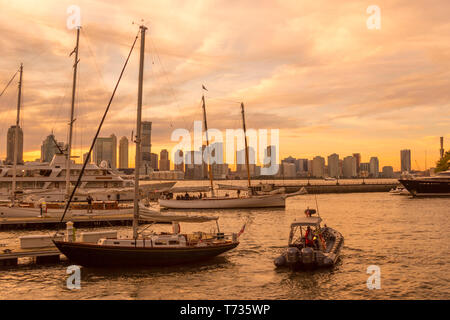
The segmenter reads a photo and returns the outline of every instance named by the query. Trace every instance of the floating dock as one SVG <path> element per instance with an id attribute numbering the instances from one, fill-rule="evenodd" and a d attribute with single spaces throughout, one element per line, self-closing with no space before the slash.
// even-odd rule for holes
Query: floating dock
<path id="1" fill-rule="evenodd" d="M 23 229 L 39 230 L 40 229 L 53 229 L 60 228 L 65 224 L 60 222 L 60 218 L 54 217 L 8 217 L 6 218 L 0 218 L 0 231 L 6 230 Z M 116 214 L 112 215 L 87 215 L 73 216 L 66 219 L 72 221 L 77 228 L 84 227 L 122 226 L 128 226 L 132 224 L 133 216 L 132 214 Z M 145 219 L 140 219 L 140 223 L 150 223 L 153 221 L 148 221 Z"/>

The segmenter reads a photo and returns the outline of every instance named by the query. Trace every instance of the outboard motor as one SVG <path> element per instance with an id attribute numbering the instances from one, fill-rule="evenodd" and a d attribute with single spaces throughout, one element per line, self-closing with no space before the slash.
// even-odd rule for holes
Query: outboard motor
<path id="1" fill-rule="evenodd" d="M 296 248 L 295 247 L 291 247 L 287 249 L 286 258 L 286 260 L 287 264 L 292 265 L 298 263 L 300 251 Z"/>
<path id="2" fill-rule="evenodd" d="M 305 265 L 310 265 L 314 263 L 314 252 L 312 248 L 306 247 L 308 248 L 304 248 L 301 250 L 302 262 Z"/>

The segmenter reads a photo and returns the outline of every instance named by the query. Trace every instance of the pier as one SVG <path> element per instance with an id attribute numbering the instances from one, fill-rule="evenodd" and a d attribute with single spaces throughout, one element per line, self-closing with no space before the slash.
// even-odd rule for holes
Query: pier
<path id="1" fill-rule="evenodd" d="M 8 217 L 0 219 L 0 231 L 6 230 L 23 229 L 39 230 L 40 229 L 55 229 L 64 225 L 60 222 L 60 218 L 54 217 Z M 115 226 L 128 226 L 132 224 L 133 214 L 116 214 L 114 215 L 92 215 L 74 216 L 69 218 L 77 228 L 82 227 L 92 227 Z M 145 223 L 150 223 L 153 221 L 148 221 L 145 219 L 140 219 L 140 222 Z"/>
<path id="2" fill-rule="evenodd" d="M 19 258 L 32 258 L 36 264 L 55 263 L 59 262 L 62 254 L 59 251 L 55 246 L 50 247 L 41 248 L 33 249 L 23 249 L 19 247 L 13 247 L 3 248 L 5 247 L 0 248 L 0 266 L 7 267 L 17 266 L 18 264 Z"/>
<path id="3" fill-rule="evenodd" d="M 338 184 L 305 184 L 301 185 L 279 184 L 275 184 L 275 188 L 279 188 L 283 187 L 286 188 L 286 192 L 291 193 L 299 191 L 303 186 L 309 194 L 341 193 L 357 193 L 380 192 L 389 192 L 391 189 L 396 187 L 399 183 L 375 184 Z"/>

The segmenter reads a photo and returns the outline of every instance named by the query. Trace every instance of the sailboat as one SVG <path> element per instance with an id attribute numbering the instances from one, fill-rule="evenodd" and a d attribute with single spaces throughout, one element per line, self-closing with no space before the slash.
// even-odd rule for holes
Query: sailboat
<path id="1" fill-rule="evenodd" d="M 304 188 L 295 193 L 286 194 L 281 190 L 277 190 L 264 194 L 258 194 L 252 189 L 249 165 L 249 159 L 245 119 L 244 103 L 241 103 L 241 110 L 245 143 L 245 161 L 246 165 L 248 186 L 246 187 L 218 185 L 220 189 L 247 191 L 248 196 L 236 197 L 223 197 L 215 196 L 214 191 L 213 177 L 211 165 L 209 162 L 208 167 L 210 182 L 210 187 L 197 187 L 203 189 L 192 191 L 196 187 L 178 188 L 169 189 L 169 193 L 198 192 L 209 190 L 211 191 L 211 197 L 205 197 L 192 199 L 192 198 L 159 199 L 159 203 L 160 207 L 172 209 L 226 209 L 249 208 L 262 208 L 285 207 L 287 198 L 307 193 Z M 203 117 L 206 134 L 207 148 L 209 145 L 206 112 L 205 96 L 202 96 Z"/>
<path id="2" fill-rule="evenodd" d="M 79 242 L 72 242 L 73 237 L 68 235 L 65 241 L 52 240 L 56 247 L 72 262 L 86 267 L 137 266 L 161 266 L 194 262 L 211 258 L 237 247 L 239 243 L 237 234 L 227 235 L 221 232 L 217 223 L 217 233 L 195 233 L 190 235 L 181 233 L 179 223 L 217 221 L 217 217 L 170 216 L 156 213 L 139 205 L 139 178 L 141 139 L 141 125 L 143 78 L 145 46 L 145 33 L 147 29 L 144 25 L 140 25 L 140 41 L 141 39 L 137 112 L 137 124 L 135 168 L 135 190 L 133 228 L 133 239 L 100 239 L 96 244 Z M 173 233 L 148 234 L 138 233 L 138 223 L 141 215 L 156 222 L 172 222 L 173 228 Z M 108 105 L 89 152 L 91 152 L 110 105 Z M 137 40 L 137 36 L 131 49 L 130 54 Z M 121 74 L 122 76 L 126 64 Z"/>
<path id="3" fill-rule="evenodd" d="M 75 165 L 71 159 L 71 153 L 73 130 L 76 89 L 78 58 L 80 31 L 80 27 L 77 28 L 76 46 L 70 55 L 74 54 L 74 64 L 71 109 L 69 127 L 69 136 L 68 147 L 66 153 L 60 150 L 60 154 L 55 155 L 54 159 L 60 160 L 54 166 L 59 168 L 53 174 L 60 174 L 63 167 L 65 170 L 65 191 L 63 195 L 61 191 L 47 190 L 34 195 L 29 194 L 25 202 L 18 200 L 18 191 L 16 187 L 17 181 L 17 170 L 18 138 L 20 116 L 22 85 L 23 65 L 20 66 L 19 91 L 18 96 L 15 139 L 14 150 L 14 159 L 12 171 L 12 186 L 11 203 L 5 206 L 0 206 L 0 217 L 34 217 L 38 216 L 55 217 L 61 217 L 64 211 L 64 208 L 61 203 L 50 206 L 48 202 L 55 198 L 63 196 L 66 203 L 70 194 L 71 184 L 71 174 L 74 170 L 70 169 Z M 93 214 L 129 214 L 133 212 L 132 208 L 128 208 L 120 206 L 116 203 L 98 206 Z M 83 215 L 87 214 L 87 210 L 83 208 L 72 208 L 69 215 Z M 123 192 L 122 190 L 116 191 L 110 189 L 108 194 L 113 195 Z M 85 200 L 88 192 L 85 192 L 84 198 Z M 22 190 L 22 195 L 27 193 Z M 106 177 L 102 175 L 102 180 Z M 98 189 L 96 193 L 101 193 Z M 81 195 L 79 201 L 83 199 Z M 23 169 L 23 165 L 19 168 Z M 120 207 L 120 212 L 117 211 Z M 80 190 L 81 194 L 84 192 Z"/>

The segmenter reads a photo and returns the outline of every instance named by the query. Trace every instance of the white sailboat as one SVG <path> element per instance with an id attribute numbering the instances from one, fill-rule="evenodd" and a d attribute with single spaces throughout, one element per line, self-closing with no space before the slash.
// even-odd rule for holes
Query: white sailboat
<path id="1" fill-rule="evenodd" d="M 306 189 L 302 188 L 299 192 L 289 194 L 281 193 L 282 190 L 275 190 L 275 192 L 266 194 L 255 194 L 251 185 L 251 180 L 250 176 L 248 148 L 246 131 L 244 104 L 241 102 L 241 109 L 245 143 L 245 158 L 248 181 L 248 188 L 229 186 L 229 188 L 235 190 L 237 189 L 247 191 L 247 196 L 238 197 L 219 197 L 214 194 L 213 174 L 212 173 L 211 164 L 208 164 L 208 168 L 210 180 L 211 197 L 194 198 L 186 197 L 180 197 L 173 199 L 160 199 L 159 202 L 160 207 L 171 209 L 225 209 L 248 208 L 262 208 L 285 207 L 287 198 L 306 193 Z M 206 107 L 204 95 L 202 99 L 203 115 L 206 134 L 207 146 L 209 145 L 207 130 Z M 179 190 L 173 189 L 172 193 L 190 192 L 189 189 L 183 190 Z M 222 185 L 221 190 L 227 187 Z"/>

